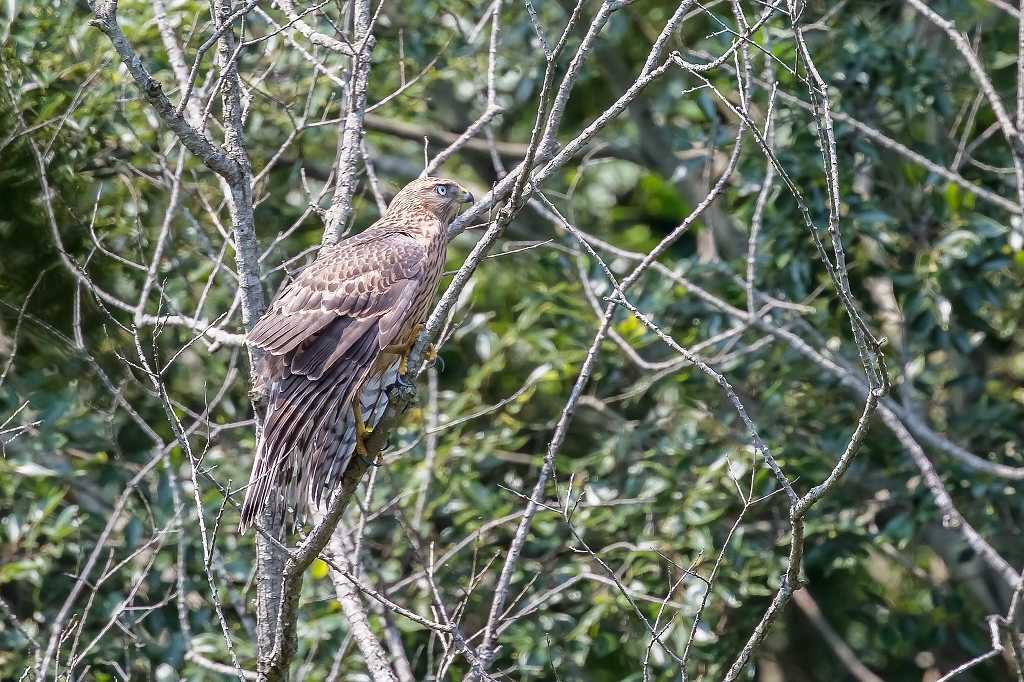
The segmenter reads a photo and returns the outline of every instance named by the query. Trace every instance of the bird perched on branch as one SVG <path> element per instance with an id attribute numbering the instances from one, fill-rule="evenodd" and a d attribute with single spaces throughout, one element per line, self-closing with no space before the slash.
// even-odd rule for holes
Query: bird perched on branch
<path id="1" fill-rule="evenodd" d="M 281 520 L 290 508 L 295 519 L 303 517 L 307 504 L 320 505 L 341 478 L 354 453 L 367 458 L 365 437 L 382 417 L 388 401 L 385 389 L 405 373 L 407 358 L 432 304 L 445 261 L 447 227 L 464 205 L 473 202 L 473 195 L 453 180 L 426 177 L 411 182 L 396 195 L 381 218 L 365 231 L 321 250 L 315 261 L 287 285 L 248 335 L 248 343 L 266 352 L 257 370 L 258 382 L 268 394 L 268 408 L 243 507 L 240 531 L 252 524 L 267 506 Z"/>

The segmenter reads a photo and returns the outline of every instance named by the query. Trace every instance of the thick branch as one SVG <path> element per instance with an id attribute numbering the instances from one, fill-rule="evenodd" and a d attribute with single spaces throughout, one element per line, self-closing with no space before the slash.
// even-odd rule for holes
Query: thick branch
<path id="1" fill-rule="evenodd" d="M 359 49 L 353 57 L 352 75 L 348 85 L 348 106 L 339 143 L 338 158 L 336 166 L 336 184 L 331 206 L 327 214 L 322 244 L 327 246 L 338 242 L 352 213 L 352 200 L 357 184 L 357 166 L 361 155 L 362 139 L 368 87 L 371 55 L 375 42 L 372 32 L 369 0 L 358 0 L 354 5 L 356 27 L 355 38 Z"/>
<path id="2" fill-rule="evenodd" d="M 304 572 L 328 544 L 340 519 L 347 508 L 365 472 L 385 446 L 390 433 L 399 425 L 402 414 L 415 397 L 415 391 L 411 387 L 395 386 L 389 392 L 389 408 L 366 443 L 369 458 L 353 457 L 350 461 L 340 483 L 333 493 L 322 516 L 300 546 L 289 555 L 283 569 L 280 596 L 280 607 L 275 632 L 275 646 L 260 672 L 260 679 L 272 682 L 286 678 L 288 667 L 296 651 L 296 625 L 298 614 L 298 602 Z"/>
<path id="3" fill-rule="evenodd" d="M 341 573 L 332 569 L 330 574 L 338 600 L 349 623 L 349 629 L 362 655 L 367 668 L 374 682 L 399 682 L 390 665 L 382 644 L 371 629 L 365 605 L 355 585 Z M 330 554 L 337 565 L 346 570 L 351 570 L 351 564 L 347 558 L 350 554 L 339 534 L 336 530 L 330 542 Z"/>

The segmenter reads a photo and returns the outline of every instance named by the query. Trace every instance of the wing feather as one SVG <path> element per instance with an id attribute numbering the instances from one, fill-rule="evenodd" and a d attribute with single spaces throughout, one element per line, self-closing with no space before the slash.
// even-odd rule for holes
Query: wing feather
<path id="1" fill-rule="evenodd" d="M 305 375 L 308 380 L 317 380 L 356 343 L 361 340 L 367 330 L 377 322 L 374 318 L 357 319 L 350 317 L 338 318 L 320 334 L 312 339 L 294 354 L 291 363 L 291 370 L 294 374 Z"/>
<path id="2" fill-rule="evenodd" d="M 304 340 L 318 333 L 332 321 L 336 319 L 336 315 L 318 310 L 312 310 L 283 315 L 271 320 L 265 326 L 254 329 L 250 334 L 249 340 L 252 345 L 262 348 L 274 355 L 283 355 L 292 351 Z"/>
<path id="3" fill-rule="evenodd" d="M 341 475 L 351 454 L 351 403 L 366 381 L 382 349 L 391 344 L 402 330 L 424 279 L 426 251 L 419 241 L 390 227 L 369 230 L 324 251 L 286 287 L 249 334 L 250 344 L 269 353 L 259 369 L 261 383 L 270 389 L 267 415 L 242 513 L 242 528 L 252 523 L 265 505 L 271 505 L 278 517 L 291 507 L 299 513 L 308 499 L 321 499 L 325 485 Z M 372 421 L 380 420 L 382 389 L 379 385 L 374 391 Z"/>
<path id="4" fill-rule="evenodd" d="M 389 312 L 396 302 L 393 290 L 396 286 L 403 290 L 409 282 L 418 282 L 423 274 L 425 250 L 417 240 L 405 234 L 371 229 L 322 252 L 316 261 L 298 275 L 282 292 L 249 334 L 249 344 L 276 355 L 288 353 L 308 338 L 321 332 L 331 321 L 331 316 L 371 317 Z"/>
<path id="5" fill-rule="evenodd" d="M 379 322 L 379 330 L 382 348 L 395 341 L 402 328 L 402 324 L 409 314 L 415 300 L 415 288 L 419 283 L 411 280 L 406 280 L 392 288 L 394 299 L 388 312 L 382 315 Z"/>

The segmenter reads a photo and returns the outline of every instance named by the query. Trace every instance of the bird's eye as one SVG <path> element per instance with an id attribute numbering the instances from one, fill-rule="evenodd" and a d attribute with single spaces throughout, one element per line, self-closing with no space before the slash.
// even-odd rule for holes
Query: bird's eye
<path id="1" fill-rule="evenodd" d="M 435 187 L 435 191 L 438 195 L 442 196 L 446 196 L 448 192 L 447 186 L 443 185 L 439 185 Z"/>

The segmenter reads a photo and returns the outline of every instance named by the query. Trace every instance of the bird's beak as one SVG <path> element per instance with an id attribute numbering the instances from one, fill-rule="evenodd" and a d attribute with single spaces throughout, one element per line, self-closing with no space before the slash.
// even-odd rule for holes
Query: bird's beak
<path id="1" fill-rule="evenodd" d="M 467 190 L 463 189 L 460 199 L 462 204 L 472 204 L 475 200 L 473 194 Z"/>

